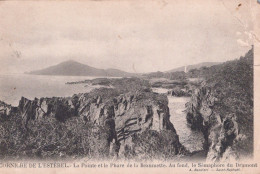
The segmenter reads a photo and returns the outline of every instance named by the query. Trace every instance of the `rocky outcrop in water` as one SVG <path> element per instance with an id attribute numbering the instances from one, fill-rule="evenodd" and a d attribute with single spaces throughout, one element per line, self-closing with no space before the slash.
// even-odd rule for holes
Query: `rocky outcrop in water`
<path id="1" fill-rule="evenodd" d="M 172 96 L 181 97 L 188 96 L 186 97 L 191 96 L 191 91 L 189 91 L 185 89 L 182 89 L 177 87 L 173 89 L 168 91 L 168 95 Z"/>

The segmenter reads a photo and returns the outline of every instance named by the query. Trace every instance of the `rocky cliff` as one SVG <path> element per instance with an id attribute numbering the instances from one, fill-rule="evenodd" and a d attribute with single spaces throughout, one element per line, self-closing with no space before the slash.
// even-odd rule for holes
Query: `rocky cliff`
<path id="1" fill-rule="evenodd" d="M 16 112 L 17 112 L 17 108 L 13 107 L 12 106 L 5 103 L 1 101 L 0 102 L 0 120 L 4 120 L 10 115 Z"/>
<path id="2" fill-rule="evenodd" d="M 237 60 L 218 65 L 213 68 L 209 69 L 208 77 L 202 84 L 200 88 L 194 89 L 190 102 L 186 104 L 187 121 L 193 129 L 198 129 L 202 131 L 205 138 L 204 149 L 208 151 L 207 160 L 212 161 L 232 160 L 233 159 L 237 160 L 246 157 L 251 157 L 253 153 L 253 75 L 253 48 L 243 57 Z"/>
<path id="3" fill-rule="evenodd" d="M 238 159 L 238 153 L 233 148 L 234 144 L 241 139 L 245 135 L 239 134 L 239 129 L 238 124 L 236 120 L 236 115 L 232 114 L 226 115 L 221 117 L 217 111 L 214 111 L 213 107 L 218 100 L 212 93 L 210 88 L 206 87 L 199 88 L 201 89 L 196 89 L 194 93 L 191 98 L 190 102 L 186 104 L 187 112 L 187 121 L 191 126 L 191 128 L 200 130 L 203 132 L 205 140 L 204 149 L 208 151 L 207 160 L 212 161 L 218 161 L 226 159 L 226 158 L 231 159 Z"/>
<path id="4" fill-rule="evenodd" d="M 155 148 L 166 148 L 162 146 L 170 146 L 168 147 L 175 155 L 187 152 L 179 142 L 178 136 L 172 124 L 169 119 L 170 115 L 169 114 L 168 101 L 166 96 L 153 93 L 149 91 L 141 91 L 139 90 L 112 96 L 108 93 L 113 93 L 113 89 L 100 89 L 96 92 L 74 95 L 71 97 L 62 98 L 58 97 L 48 98 L 43 98 L 31 100 L 22 97 L 16 112 L 17 117 L 22 117 L 22 126 L 25 130 L 36 129 L 30 127 L 36 122 L 43 122 L 48 119 L 54 119 L 58 121 L 58 124 L 67 124 L 73 116 L 80 119 L 82 123 L 86 124 L 90 123 L 94 125 L 91 133 L 95 132 L 96 128 L 101 127 L 105 129 L 105 137 L 102 141 L 104 148 L 102 153 L 104 153 L 106 157 L 115 157 L 124 158 L 131 153 L 131 157 L 136 157 L 143 150 L 140 146 L 140 137 L 143 134 L 152 134 L 148 136 L 154 137 L 155 133 L 159 133 L 160 138 L 164 138 L 165 134 L 171 137 L 169 141 L 170 145 L 166 143 Z M 9 113 L 9 108 L 7 105 L 4 110 L 7 116 Z M 90 129 L 89 127 L 85 126 L 84 129 Z M 146 155 L 150 152 L 145 152 L 144 155 Z"/>

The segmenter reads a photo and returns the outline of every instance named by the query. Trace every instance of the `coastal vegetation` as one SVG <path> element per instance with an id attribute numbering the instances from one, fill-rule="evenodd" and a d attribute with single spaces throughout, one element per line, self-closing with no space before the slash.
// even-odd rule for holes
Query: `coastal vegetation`
<path id="1" fill-rule="evenodd" d="M 74 82 L 68 82 L 67 85 L 82 84 L 86 86 L 96 86 L 100 87 L 87 93 L 75 94 L 70 97 L 54 97 L 48 98 L 44 97 L 31 100 L 22 97 L 17 108 L 0 101 L 0 158 L 5 160 L 10 159 L 77 159 L 81 158 L 98 159 L 119 159 L 150 160 L 154 159 L 165 160 L 172 160 L 181 157 L 191 157 L 198 152 L 191 153 L 180 143 L 178 134 L 170 120 L 170 116 L 167 95 L 153 92 L 153 88 L 163 88 L 168 90 L 168 95 L 179 97 L 185 96 L 190 97 L 190 101 L 186 104 L 186 119 L 191 128 L 202 132 L 205 138 L 203 153 L 209 161 L 217 161 L 241 158 L 245 156 L 252 156 L 253 152 L 253 72 L 253 47 L 246 55 L 238 59 L 219 64 L 192 69 L 187 72 L 182 71 L 168 72 L 158 72 L 136 77 L 110 78 L 99 78 Z M 190 79 L 201 79 L 196 81 Z"/>

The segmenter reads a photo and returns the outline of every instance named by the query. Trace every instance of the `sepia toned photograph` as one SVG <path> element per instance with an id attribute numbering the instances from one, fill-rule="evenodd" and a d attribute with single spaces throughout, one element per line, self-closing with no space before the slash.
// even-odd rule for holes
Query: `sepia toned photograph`
<path id="1" fill-rule="evenodd" d="M 243 172 L 243 168 L 258 167 L 257 161 L 245 163 L 242 160 L 254 160 L 256 150 L 254 108 L 254 69 L 255 49 L 259 47 L 259 37 L 255 31 L 256 9 L 260 7 L 257 1 L 235 0 L 198 0 L 200 1 L 182 0 L 170 1 L 166 0 L 130 1 L 105 0 L 101 1 L 0 1 L 0 170 L 23 168 L 77 168 L 76 162 L 82 168 L 94 168 L 95 162 L 108 161 L 108 168 L 129 168 L 132 161 L 134 167 L 149 168 L 184 168 L 186 172 L 193 171 L 230 171 Z M 36 167 L 31 164 L 23 164 L 24 161 L 39 162 Z M 221 166 L 230 162 L 235 162 L 233 166 Z M 169 169 L 170 173 L 176 169 Z M 126 167 L 123 163 L 129 163 Z"/>

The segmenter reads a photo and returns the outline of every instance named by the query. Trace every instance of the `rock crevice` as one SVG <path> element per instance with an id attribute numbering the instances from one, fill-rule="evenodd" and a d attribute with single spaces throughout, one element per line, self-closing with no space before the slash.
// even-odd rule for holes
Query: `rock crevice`
<path id="1" fill-rule="evenodd" d="M 239 155 L 237 150 L 235 153 L 233 145 L 238 141 L 239 141 L 239 137 L 244 136 L 241 134 L 239 134 L 239 129 L 238 124 L 236 120 L 237 118 L 235 114 L 231 114 L 222 116 L 214 109 L 214 105 L 218 102 L 218 99 L 214 96 L 211 88 L 204 86 L 203 87 L 196 89 L 193 94 L 190 101 L 186 105 L 187 121 L 193 129 L 197 129 L 203 132 L 205 140 L 204 145 L 204 150 L 208 151 L 207 158 L 208 161 L 217 161 L 234 159 L 238 160 Z"/>

